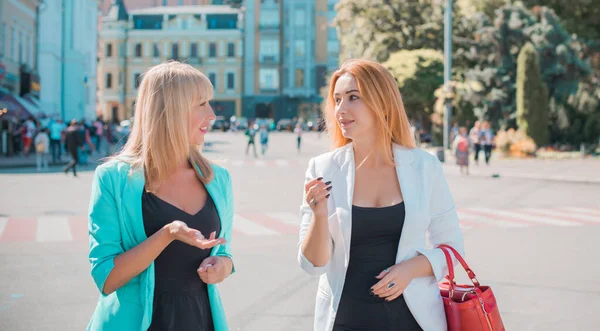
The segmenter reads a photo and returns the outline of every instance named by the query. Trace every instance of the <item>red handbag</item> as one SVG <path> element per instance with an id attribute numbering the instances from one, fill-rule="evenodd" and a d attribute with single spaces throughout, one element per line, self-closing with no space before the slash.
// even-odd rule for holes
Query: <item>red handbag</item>
<path id="1" fill-rule="evenodd" d="M 459 253 L 453 247 L 443 244 L 438 246 L 444 253 L 448 267 L 449 274 L 444 281 L 440 282 L 439 286 L 443 302 L 446 315 L 448 331 L 505 331 L 496 300 L 491 287 L 481 285 L 473 272 Z M 455 280 L 454 269 L 451 256 L 452 252 L 467 273 L 473 285 L 456 285 Z"/>

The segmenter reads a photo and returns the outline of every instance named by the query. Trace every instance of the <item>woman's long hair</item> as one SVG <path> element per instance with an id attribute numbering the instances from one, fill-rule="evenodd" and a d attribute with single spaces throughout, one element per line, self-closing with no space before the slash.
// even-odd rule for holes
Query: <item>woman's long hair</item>
<path id="1" fill-rule="evenodd" d="M 401 95 L 394 78 L 390 72 L 377 62 L 359 59 L 353 59 L 345 62 L 332 76 L 326 106 L 323 112 L 323 117 L 326 121 L 329 134 L 332 139 L 334 149 L 345 145 L 352 140 L 344 137 L 335 117 L 335 106 L 334 91 L 337 80 L 346 73 L 351 74 L 356 80 L 361 97 L 369 109 L 375 115 L 377 128 L 377 148 L 384 152 L 388 162 L 394 164 L 393 152 L 391 146 L 392 142 L 407 148 L 415 148 L 415 143 L 410 128 L 410 124 L 404 108 Z"/>
<path id="2" fill-rule="evenodd" d="M 179 160 L 188 159 L 192 166 L 197 165 L 202 175 L 198 174 L 199 179 L 206 184 L 212 180 L 213 174 L 211 164 L 201 153 L 201 146 L 190 145 L 190 138 L 191 128 L 189 118 L 193 106 L 208 102 L 212 97 L 213 86 L 207 77 L 201 72 L 189 65 L 174 61 L 170 61 L 150 68 L 143 74 L 135 105 L 134 120 L 131 134 L 122 151 L 112 158 L 132 165 L 132 171 L 143 170 L 146 178 L 146 186 L 149 191 L 156 190 L 177 169 Z"/>

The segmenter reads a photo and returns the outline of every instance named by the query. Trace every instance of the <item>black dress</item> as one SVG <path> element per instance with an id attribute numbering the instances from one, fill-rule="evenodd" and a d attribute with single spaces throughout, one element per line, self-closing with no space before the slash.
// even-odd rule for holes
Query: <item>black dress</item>
<path id="1" fill-rule="evenodd" d="M 352 207 L 352 225 L 350 255 L 344 286 L 334 325 L 333 331 L 369 331 L 373 330 L 384 331 L 403 331 L 422 330 L 411 313 L 402 295 L 393 301 L 389 302 L 382 298 L 370 295 L 370 288 L 380 280 L 374 278 L 385 269 L 394 265 L 405 216 L 405 207 L 403 202 L 394 206 L 379 208 Z"/>
<path id="2" fill-rule="evenodd" d="M 152 321 L 148 331 L 185 331 L 189 330 L 208 331 L 213 331 L 214 327 L 208 294 L 207 285 L 199 277 L 197 271 L 202 261 L 210 255 L 210 249 L 203 250 L 176 240 L 168 245 L 155 260 L 155 284 Z M 142 198 L 142 206 L 144 225 L 147 236 L 151 236 L 167 224 L 175 220 L 183 221 L 190 227 L 198 230 L 207 237 L 215 230 L 218 236 L 221 229 L 220 220 L 213 201 L 209 195 L 205 205 L 197 214 L 191 215 L 157 197 L 151 193 L 144 191 Z"/>

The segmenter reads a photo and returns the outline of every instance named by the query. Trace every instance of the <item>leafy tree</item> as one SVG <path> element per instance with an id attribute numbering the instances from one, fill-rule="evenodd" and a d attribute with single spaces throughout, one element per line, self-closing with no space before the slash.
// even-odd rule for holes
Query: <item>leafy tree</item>
<path id="1" fill-rule="evenodd" d="M 520 129 L 533 139 L 537 146 L 547 145 L 549 136 L 548 127 L 548 92 L 542 80 L 540 69 L 539 58 L 537 51 L 531 43 L 527 43 L 521 50 L 518 57 L 517 74 L 517 86 L 516 90 L 517 104 L 517 122 Z"/>
<path id="2" fill-rule="evenodd" d="M 428 49 L 421 49 L 419 50 L 404 50 L 393 53 L 383 65 L 394 75 L 402 95 L 403 102 L 409 118 L 423 122 L 428 122 L 429 115 L 433 112 L 433 106 L 435 102 L 434 92 L 443 82 L 443 71 L 444 67 L 443 54 L 439 51 Z"/>

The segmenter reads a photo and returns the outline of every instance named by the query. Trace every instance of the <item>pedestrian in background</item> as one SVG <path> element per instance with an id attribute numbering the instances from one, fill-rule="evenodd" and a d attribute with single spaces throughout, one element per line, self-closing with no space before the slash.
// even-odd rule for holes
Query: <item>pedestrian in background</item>
<path id="1" fill-rule="evenodd" d="M 95 170 L 89 214 L 90 260 L 92 277 L 101 294 L 87 330 L 189 330 L 226 331 L 227 327 L 224 310 L 216 285 L 226 279 L 234 270 L 229 243 L 232 231 L 233 205 L 231 178 L 226 169 L 212 163 L 202 155 L 201 150 L 206 134 L 215 115 L 209 103 L 213 94 L 213 88 L 208 78 L 192 66 L 173 61 L 154 66 L 143 75 L 136 100 L 134 122 L 129 139 L 121 151 Z"/>
<path id="2" fill-rule="evenodd" d="M 80 151 L 83 147 L 84 140 L 81 135 L 79 125 L 74 118 L 70 123 L 69 127 L 66 130 L 65 137 L 65 141 L 66 149 L 71 157 L 71 161 L 62 169 L 67 175 L 69 170 L 72 170 L 74 176 L 77 177 L 76 168 L 79 161 Z"/>
<path id="3" fill-rule="evenodd" d="M 296 123 L 294 131 L 297 137 L 297 150 L 299 154 L 301 150 L 301 146 L 303 130 L 301 124 L 302 123 Z"/>
<path id="4" fill-rule="evenodd" d="M 36 151 L 36 163 L 38 172 L 42 171 L 43 169 L 48 170 L 48 155 L 50 147 L 50 139 L 48 134 L 49 130 L 44 128 L 37 134 L 34 143 Z"/>
<path id="5" fill-rule="evenodd" d="M 468 131 L 466 127 L 461 127 L 458 134 L 455 138 L 453 143 L 453 147 L 455 154 L 457 164 L 459 167 L 462 175 L 464 171 L 469 176 L 469 152 L 472 145 L 468 134 L 467 133 Z"/>
<path id="6" fill-rule="evenodd" d="M 471 129 L 469 133 L 470 140 L 472 143 L 474 147 L 474 160 L 478 166 L 478 159 L 480 150 L 481 152 L 480 135 L 480 131 L 481 125 L 480 121 L 476 121 Z"/>
<path id="7" fill-rule="evenodd" d="M 485 159 L 486 165 L 488 165 L 491 157 L 493 147 L 493 143 L 494 135 L 489 121 L 484 121 L 482 124 L 480 133 L 479 134 L 479 139 L 485 155 Z"/>
<path id="8" fill-rule="evenodd" d="M 262 155 L 264 155 L 268 147 L 269 133 L 266 127 L 266 125 L 262 124 L 259 133 L 261 145 L 261 149 Z"/>
<path id="9" fill-rule="evenodd" d="M 246 151 L 246 155 L 248 155 L 248 153 L 250 146 L 252 146 L 255 158 L 259 157 L 258 156 L 256 150 L 255 140 L 256 130 L 254 126 L 254 123 L 250 123 L 248 126 L 247 130 L 245 131 L 245 135 L 248 139 Z"/>
<path id="10" fill-rule="evenodd" d="M 365 60 L 348 60 L 336 71 L 331 79 L 326 107 L 324 111 L 335 150 L 311 159 L 307 170 L 301 214 L 298 259 L 300 265 L 308 274 L 321 276 L 316 302 L 314 329 L 319 331 L 366 330 L 444 330 L 448 327 L 438 284 L 447 273 L 446 258 L 437 245 L 445 243 L 463 253 L 463 241 L 456 210 L 439 161 L 436 156 L 415 147 L 408 120 L 397 85 L 392 75 L 380 64 Z M 427 231 L 434 248 L 426 248 Z"/>
<path id="11" fill-rule="evenodd" d="M 61 160 L 63 147 L 65 130 L 66 130 L 66 126 L 63 122 L 62 119 L 58 119 L 58 120 L 50 122 L 49 126 L 50 134 L 50 145 L 52 156 L 52 163 L 56 164 L 57 162 Z"/>

